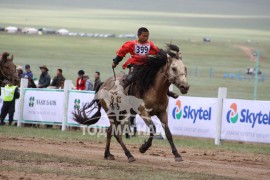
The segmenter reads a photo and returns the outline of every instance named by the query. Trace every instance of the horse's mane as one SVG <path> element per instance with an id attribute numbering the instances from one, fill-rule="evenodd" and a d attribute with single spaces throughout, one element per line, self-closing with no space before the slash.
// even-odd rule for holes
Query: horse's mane
<path id="1" fill-rule="evenodd" d="M 146 63 L 141 66 L 139 71 L 137 75 L 136 86 L 140 92 L 141 95 L 145 93 L 153 84 L 156 76 L 159 71 L 167 62 L 167 54 L 174 58 L 178 56 L 179 48 L 178 46 L 170 44 L 168 44 L 166 48 L 166 51 L 162 49 L 160 49 L 159 53 L 156 55 L 151 55 L 147 57 L 146 62 Z"/>

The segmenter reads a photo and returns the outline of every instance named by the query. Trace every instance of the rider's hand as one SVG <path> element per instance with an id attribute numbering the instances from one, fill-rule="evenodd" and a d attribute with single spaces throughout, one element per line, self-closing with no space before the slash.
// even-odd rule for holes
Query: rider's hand
<path id="1" fill-rule="evenodd" d="M 112 64 L 112 68 L 114 68 L 118 65 L 113 62 Z"/>

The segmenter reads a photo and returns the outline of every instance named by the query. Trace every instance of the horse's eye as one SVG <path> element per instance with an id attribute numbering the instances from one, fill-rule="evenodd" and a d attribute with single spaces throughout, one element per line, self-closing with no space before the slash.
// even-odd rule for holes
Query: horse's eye
<path id="1" fill-rule="evenodd" d="M 175 72 L 178 70 L 174 67 L 172 67 L 172 71 Z"/>

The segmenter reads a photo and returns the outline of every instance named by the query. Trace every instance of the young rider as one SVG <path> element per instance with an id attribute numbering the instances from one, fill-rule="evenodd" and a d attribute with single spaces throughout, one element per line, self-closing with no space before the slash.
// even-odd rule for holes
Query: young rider
<path id="1" fill-rule="evenodd" d="M 122 66 L 123 69 L 128 68 L 130 69 L 128 74 L 126 78 L 121 83 L 124 89 L 133 82 L 135 81 L 136 77 L 136 75 L 140 67 L 140 65 L 144 65 L 147 56 L 151 54 L 152 55 L 156 54 L 159 52 L 159 48 L 154 45 L 154 43 L 148 40 L 149 36 L 149 32 L 147 28 L 143 27 L 142 27 L 138 29 L 138 33 L 137 34 L 138 38 L 137 40 L 129 41 L 123 44 L 121 48 L 117 51 L 117 55 L 113 60 L 112 67 L 115 68 L 124 57 L 129 53 L 131 56 Z"/>

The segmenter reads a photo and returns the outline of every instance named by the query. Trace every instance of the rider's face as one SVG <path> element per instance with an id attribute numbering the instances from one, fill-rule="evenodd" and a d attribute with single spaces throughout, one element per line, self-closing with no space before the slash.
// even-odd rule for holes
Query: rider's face
<path id="1" fill-rule="evenodd" d="M 144 43 L 148 40 L 149 36 L 149 32 L 142 32 L 142 34 L 138 36 L 138 40 L 140 43 Z"/>

